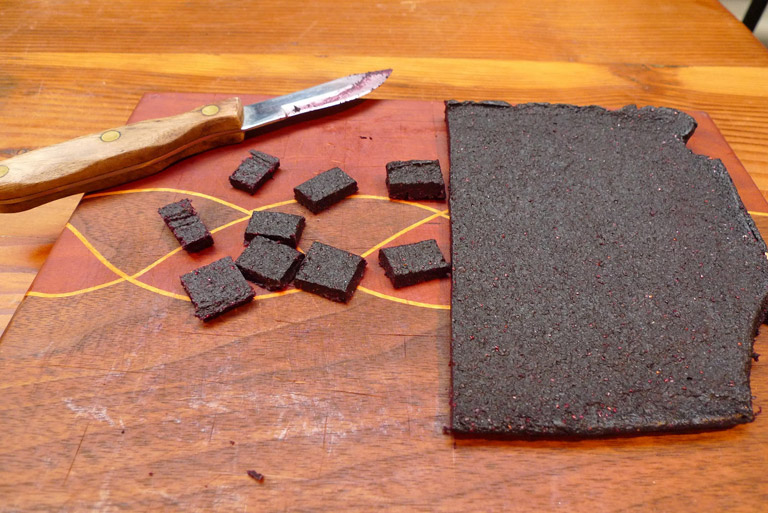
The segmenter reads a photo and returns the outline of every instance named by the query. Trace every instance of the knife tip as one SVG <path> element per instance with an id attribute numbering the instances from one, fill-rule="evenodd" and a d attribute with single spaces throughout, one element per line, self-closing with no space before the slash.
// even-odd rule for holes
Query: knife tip
<path id="1" fill-rule="evenodd" d="M 371 71 L 363 74 L 364 75 L 372 76 L 373 75 L 381 75 L 385 78 L 388 78 L 391 74 L 393 70 L 392 68 L 386 68 L 388 69 L 383 69 L 375 71 Z"/>

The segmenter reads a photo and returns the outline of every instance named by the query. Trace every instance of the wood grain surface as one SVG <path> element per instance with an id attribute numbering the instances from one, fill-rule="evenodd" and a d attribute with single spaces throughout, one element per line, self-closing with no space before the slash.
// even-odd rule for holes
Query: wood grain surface
<path id="1" fill-rule="evenodd" d="M 107 331 L 82 352 L 81 362 L 41 362 L 35 374 L 3 364 L 4 383 L 23 387 L 12 404 L 0 401 L 3 412 L 16 411 L 18 418 L 0 420 L 4 432 L 1 469 L 11 470 L 15 477 L 0 486 L 0 511 L 157 509 L 216 510 L 288 509 L 293 510 L 372 509 L 383 503 L 400 510 L 711 511 L 759 511 L 768 500 L 768 493 L 759 477 L 768 470 L 767 438 L 749 430 L 761 423 L 712 434 L 632 438 L 574 444 L 452 441 L 441 435 L 435 422 L 446 394 L 436 370 L 446 353 L 435 341 L 447 335 L 447 312 L 434 310 L 409 344 L 383 338 L 358 355 L 356 371 L 340 378 L 330 371 L 347 356 L 321 321 L 317 325 L 326 355 L 320 364 L 296 348 L 274 348 L 261 379 L 293 379 L 290 395 L 268 413 L 257 411 L 254 423 L 237 420 L 260 390 L 242 389 L 220 401 L 221 379 L 202 373 L 209 361 L 230 358 L 233 381 L 260 370 L 242 367 L 238 350 L 213 338 L 173 349 L 190 355 L 178 365 L 165 365 L 158 350 L 141 345 L 141 335 L 127 353 L 115 353 Z M 150 91 L 281 94 L 351 73 L 392 66 L 394 74 L 372 98 L 439 100 L 449 98 L 563 102 L 617 106 L 629 103 L 662 105 L 708 112 L 765 197 L 768 192 L 768 51 L 715 0 L 541 1 L 439 2 L 435 1 L 185 2 L 170 0 L 100 2 L 9 0 L 0 6 L 0 159 L 124 123 L 144 94 Z M 80 198 L 70 197 L 20 214 L 0 214 L 0 326 L 6 326 Z M 262 485 L 239 472 L 261 455 L 264 461 L 287 461 L 279 474 L 254 464 L 268 476 Z M 61 423 L 38 429 L 32 412 L 48 404 L 64 405 Z M 143 400 L 156 405 L 145 413 L 152 420 L 140 430 L 114 429 L 103 415 L 114 421 L 139 418 Z M 121 450 L 148 442 L 145 467 L 120 465 Z M 86 401 L 49 396 L 53 386 L 78 390 L 88 381 L 98 384 Z M 762 362 L 754 365 L 753 382 L 758 401 L 767 394 Z M 179 413 L 195 403 L 206 421 L 203 426 L 185 423 Z M 296 436 L 269 428 L 280 412 L 294 422 Z M 372 424 L 384 404 L 400 405 L 390 424 Z M 359 294 L 360 304 L 375 320 L 377 297 Z M 379 380 L 377 389 L 360 390 L 363 374 Z M 413 396 L 433 398 L 427 409 L 408 401 Z M 298 421 L 306 410 L 317 415 L 311 424 Z M 432 461 L 435 472 L 423 473 L 419 461 Z M 158 326 L 130 324 L 140 335 Z M 767 218 L 757 217 L 762 234 L 768 234 Z M 153 371 L 132 373 L 128 361 Z M 277 369 L 295 370 L 298 377 L 288 378 Z"/>
<path id="2" fill-rule="evenodd" d="M 747 447 L 763 443 L 768 427 L 760 422 L 723 432 L 580 442 L 495 442 L 454 439 L 442 431 L 449 422 L 450 281 L 444 279 L 395 291 L 376 263 L 378 247 L 435 238 L 446 255 L 449 249 L 447 211 L 445 202 L 391 202 L 386 199 L 384 164 L 394 159 L 427 158 L 447 162 L 447 138 L 441 102 L 371 101 L 260 132 L 241 144 L 214 150 L 183 161 L 162 173 L 84 198 L 4 335 L 0 347 L 0 365 L 5 371 L 2 447 L 19 446 L 0 455 L 0 491 L 7 491 L 18 509 L 58 508 L 65 493 L 70 509 L 247 509 L 258 504 L 268 510 L 322 510 L 384 506 L 405 511 L 431 509 L 464 511 L 480 499 L 491 509 L 516 510 L 505 490 L 514 485 L 528 498 L 520 510 L 545 507 L 535 480 L 526 485 L 528 467 L 566 480 L 605 460 L 608 446 L 620 453 L 647 445 L 635 455 L 687 475 L 689 463 L 713 448 L 741 474 L 750 467 L 737 459 Z M 309 219 L 300 248 L 318 240 L 368 257 L 368 268 L 360 288 L 350 304 L 341 305 L 292 289 L 275 295 L 259 288 L 256 301 L 206 325 L 195 319 L 177 277 L 228 254 L 236 258 L 242 250 L 244 228 L 252 208 L 303 214 Z M 331 166 L 340 166 L 358 180 L 360 192 L 326 212 L 314 216 L 292 201 L 292 186 Z M 215 247 L 193 255 L 182 251 L 157 214 L 157 207 L 189 196 L 214 235 Z M 706 115 L 696 114 L 700 125 L 689 145 L 694 151 L 706 150 L 728 161 L 748 209 L 758 218 L 768 216 L 768 205 Z M 227 177 L 252 148 L 280 156 L 281 166 L 274 179 L 252 196 L 230 187 Z M 219 98 L 201 95 L 151 94 L 141 101 L 132 119 L 170 115 Z M 754 365 L 755 409 L 762 408 L 765 384 L 760 363 Z M 700 478 L 681 487 L 700 494 L 714 482 Z M 249 479 L 248 469 L 266 475 L 263 485 Z M 580 508 L 578 497 L 570 496 L 560 505 Z M 585 458 L 578 468 L 567 469 L 578 452 Z M 624 497 L 618 490 L 605 492 L 612 502 Z M 648 506 L 647 498 L 638 497 L 636 505 L 640 511 Z M 762 497 L 762 485 L 754 485 L 753 497 Z M 657 455 L 658 443 L 670 448 Z"/>

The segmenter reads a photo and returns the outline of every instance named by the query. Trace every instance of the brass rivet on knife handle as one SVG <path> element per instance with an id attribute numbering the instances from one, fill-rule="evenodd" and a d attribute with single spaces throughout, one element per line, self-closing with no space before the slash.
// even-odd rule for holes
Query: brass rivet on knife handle
<path id="1" fill-rule="evenodd" d="M 4 165 L 0 165 L 0 178 L 4 177 L 9 171 L 10 170 L 8 166 Z"/>
<path id="2" fill-rule="evenodd" d="M 201 111 L 203 115 L 207 116 L 211 116 L 217 114 L 220 110 L 218 106 L 216 105 L 210 104 L 212 105 L 207 105 L 202 108 Z"/>
<path id="3" fill-rule="evenodd" d="M 101 135 L 100 138 L 103 142 L 112 142 L 120 138 L 121 134 L 119 131 L 115 130 L 108 130 Z"/>
<path id="4" fill-rule="evenodd" d="M 201 108 L 174 116 L 141 122 L 86 136 L 18 155 L 2 161 L 2 165 L 14 171 L 0 181 L 0 212 L 15 212 L 28 209 L 49 201 L 77 193 L 90 192 L 145 177 L 159 171 L 182 158 L 219 146 L 243 141 L 243 106 L 236 97 L 214 103 L 219 112 L 201 117 Z"/>

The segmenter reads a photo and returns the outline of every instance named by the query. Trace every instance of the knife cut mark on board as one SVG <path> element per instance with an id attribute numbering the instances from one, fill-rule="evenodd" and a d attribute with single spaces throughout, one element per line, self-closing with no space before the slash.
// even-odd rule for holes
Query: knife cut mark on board
<path id="1" fill-rule="evenodd" d="M 76 459 L 79 453 L 81 448 L 89 426 L 90 424 L 90 420 L 86 425 L 83 433 L 80 439 L 78 446 L 74 455 L 71 463 L 67 471 L 64 481 L 66 483 L 74 465 Z"/>
<path id="2" fill-rule="evenodd" d="M 217 197 L 194 191 L 170 188 L 147 188 L 143 189 L 130 189 L 102 192 L 89 194 L 82 199 L 84 200 L 101 197 L 129 194 L 155 192 L 170 192 L 194 196 L 210 200 L 221 204 L 238 211 L 249 214 L 251 211 L 240 206 Z M 277 204 L 261 207 L 265 209 L 280 205 Z"/>

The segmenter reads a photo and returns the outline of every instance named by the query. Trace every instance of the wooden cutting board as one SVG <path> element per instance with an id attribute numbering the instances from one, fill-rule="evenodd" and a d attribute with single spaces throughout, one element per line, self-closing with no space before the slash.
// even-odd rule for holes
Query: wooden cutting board
<path id="1" fill-rule="evenodd" d="M 378 247 L 435 238 L 447 258 L 449 254 L 448 210 L 445 202 L 395 202 L 387 200 L 384 165 L 391 160 L 440 158 L 447 179 L 447 139 L 442 102 L 364 101 L 320 115 L 261 130 L 242 143 L 194 156 L 152 177 L 84 198 L 1 340 L 0 495 L 9 498 L 0 509 L 52 509 L 303 510 L 369 509 L 384 505 L 393 510 L 541 510 L 550 508 L 647 510 L 649 503 L 685 511 L 699 504 L 743 507 L 752 511 L 764 502 L 768 485 L 747 480 L 752 464 L 745 456 L 768 441 L 768 424 L 763 420 L 721 432 L 568 442 L 456 440 L 442 431 L 449 419 L 450 281 L 439 280 L 400 290 L 393 289 L 377 263 Z M 243 232 L 253 208 L 304 214 L 308 224 L 299 246 L 306 250 L 315 239 L 367 257 L 369 268 L 352 302 L 342 305 L 292 289 L 276 294 L 257 289 L 257 300 L 206 325 L 197 320 L 178 279 L 181 274 L 227 255 L 236 258 L 243 249 Z M 339 165 L 359 182 L 360 193 L 316 216 L 294 203 L 292 188 L 320 171 Z M 748 209 L 758 221 L 768 214 L 768 205 L 707 115 L 696 113 L 700 126 L 689 145 L 693 151 L 724 159 Z M 215 247 L 193 255 L 182 252 L 156 212 L 160 206 L 187 197 L 214 233 Z M 278 156 L 282 164 L 274 179 L 253 196 L 231 188 L 227 178 L 253 148 Z M 143 97 L 130 122 L 173 114 L 222 98 L 211 95 L 152 94 Z M 758 411 L 768 393 L 764 364 L 755 363 L 752 381 Z M 260 484 L 245 474 L 250 469 L 266 475 Z"/>

